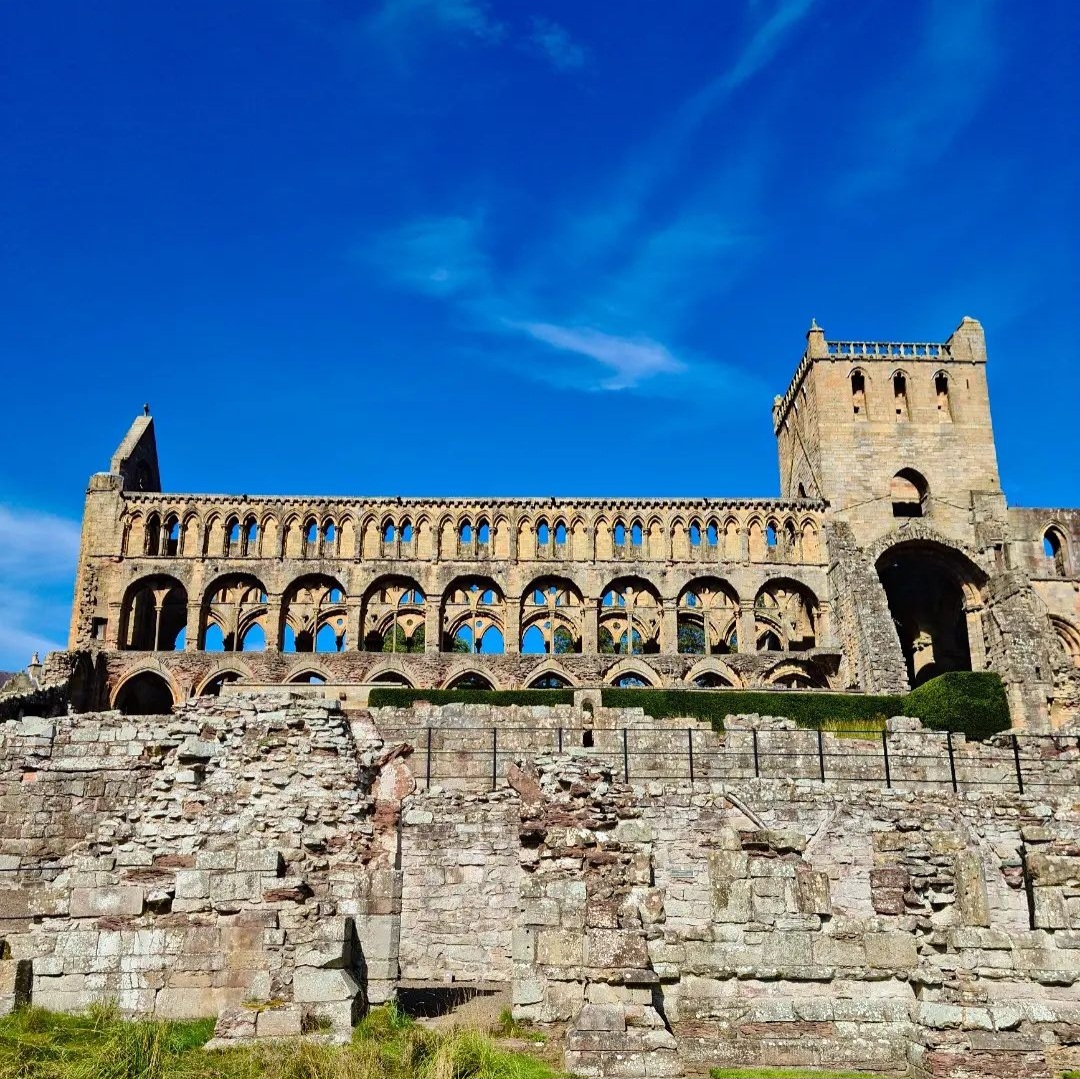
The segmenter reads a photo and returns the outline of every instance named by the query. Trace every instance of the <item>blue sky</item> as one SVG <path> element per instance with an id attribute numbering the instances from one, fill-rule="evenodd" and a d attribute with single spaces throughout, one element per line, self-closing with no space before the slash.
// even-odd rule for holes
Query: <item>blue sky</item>
<path id="1" fill-rule="evenodd" d="M 7 389 L 0 485 L 0 667 L 23 666 L 30 650 L 63 643 L 85 478 L 102 467 L 145 400 L 151 402 L 168 489 L 278 493 L 768 495 L 778 490 L 769 403 L 788 383 L 812 315 L 835 338 L 942 340 L 966 313 L 984 322 L 1003 484 L 1014 505 L 1080 504 L 1075 455 L 1057 452 L 1059 433 L 1076 430 L 1080 74 L 1080 8 L 1067 0 L 1031 5 L 989 0 L 575 0 L 260 0 L 148 4 L 139 0 L 57 0 L 0 7 L 0 351 Z"/>

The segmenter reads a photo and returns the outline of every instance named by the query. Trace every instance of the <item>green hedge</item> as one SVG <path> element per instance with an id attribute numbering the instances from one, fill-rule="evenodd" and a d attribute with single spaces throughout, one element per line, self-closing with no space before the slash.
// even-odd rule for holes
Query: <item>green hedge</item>
<path id="1" fill-rule="evenodd" d="M 736 714 L 772 715 L 791 719 L 802 727 L 816 728 L 824 723 L 868 721 L 881 716 L 909 715 L 919 718 L 927 728 L 954 731 L 979 740 L 1011 727 L 1007 701 L 999 675 L 991 672 L 952 672 L 938 676 L 906 695 L 873 695 L 781 690 L 760 690 L 602 689 L 602 704 L 609 708 L 641 708 L 652 718 L 690 718 L 711 723 L 714 729 L 721 730 L 725 716 Z M 434 704 L 541 705 L 572 704 L 573 690 L 420 690 L 397 687 L 380 687 L 370 691 L 369 707 L 407 707 L 418 700 Z"/>
<path id="2" fill-rule="evenodd" d="M 434 705 L 449 704 L 485 704 L 494 706 L 526 705 L 565 705 L 573 703 L 573 690 L 545 690 L 541 689 L 504 691 L 464 689 L 456 690 L 420 690 L 401 687 L 380 687 L 370 690 L 368 701 L 369 707 L 407 707 L 416 702 L 427 702 Z"/>
<path id="3" fill-rule="evenodd" d="M 641 708 L 652 718 L 687 717 L 709 722 L 718 730 L 723 729 L 723 719 L 729 715 L 759 714 L 788 718 L 805 727 L 816 727 L 826 720 L 868 720 L 878 715 L 890 716 L 903 714 L 904 697 L 896 696 L 810 692 L 799 690 L 754 691 L 732 690 L 699 691 L 672 689 L 611 689 L 602 690 L 602 703 L 607 708 Z"/>
<path id="4" fill-rule="evenodd" d="M 983 739 L 1011 727 L 1007 698 L 1000 677 L 994 672 L 949 672 L 930 680 L 906 695 L 902 714 L 919 718 L 930 729 L 961 731 L 972 738 Z"/>

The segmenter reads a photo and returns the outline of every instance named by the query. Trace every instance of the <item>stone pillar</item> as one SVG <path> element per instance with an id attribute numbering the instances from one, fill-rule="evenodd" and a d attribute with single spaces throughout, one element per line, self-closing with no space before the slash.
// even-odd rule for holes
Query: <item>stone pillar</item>
<path id="1" fill-rule="evenodd" d="M 677 654 L 678 650 L 677 607 L 677 601 L 672 599 L 664 599 L 662 603 L 659 642 L 661 654 Z"/>
<path id="2" fill-rule="evenodd" d="M 281 649 L 281 637 L 282 594 L 272 594 L 268 592 L 267 596 L 268 602 L 266 620 L 266 653 L 279 653 Z"/>
<path id="3" fill-rule="evenodd" d="M 979 671 L 987 669 L 988 659 L 986 652 L 982 620 L 983 606 L 978 604 L 964 606 L 972 670 Z"/>
<path id="4" fill-rule="evenodd" d="M 744 600 L 740 602 L 738 620 L 738 652 L 743 653 L 752 653 L 756 652 L 755 614 L 753 601 Z"/>
<path id="5" fill-rule="evenodd" d="M 441 617 L 440 610 L 441 604 L 438 596 L 429 596 L 426 602 L 425 613 L 425 653 L 436 653 L 440 652 L 441 634 Z"/>
<path id="6" fill-rule="evenodd" d="M 362 602 L 358 599 L 348 601 L 346 621 L 346 651 L 362 651 L 363 643 Z"/>
<path id="7" fill-rule="evenodd" d="M 504 648 L 506 654 L 518 654 L 520 650 L 520 634 L 521 614 L 519 600 L 509 599 L 505 601 L 504 612 Z"/>
<path id="8" fill-rule="evenodd" d="M 594 655 L 598 652 L 598 633 L 599 597 L 584 596 L 583 601 L 582 653 Z"/>
<path id="9" fill-rule="evenodd" d="M 196 651 L 198 647 L 198 641 L 201 604 L 197 601 L 191 603 L 189 598 L 185 631 L 184 652 Z"/>

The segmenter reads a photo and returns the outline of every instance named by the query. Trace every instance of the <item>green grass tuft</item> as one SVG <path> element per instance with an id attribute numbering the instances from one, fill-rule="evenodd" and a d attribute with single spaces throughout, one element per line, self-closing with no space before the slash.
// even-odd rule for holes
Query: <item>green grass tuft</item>
<path id="1" fill-rule="evenodd" d="M 25 1008 L 0 1019 L 0 1079 L 551 1079 L 556 1073 L 551 1065 L 531 1055 L 501 1047 L 497 1040 L 472 1029 L 454 1029 L 444 1033 L 426 1029 L 392 1005 L 372 1010 L 355 1029 L 351 1044 L 339 1047 L 314 1038 L 249 1045 L 208 1053 L 202 1049 L 213 1033 L 214 1021 L 170 1022 L 148 1019 L 125 1022 L 114 1007 L 97 1007 L 74 1017 Z"/>

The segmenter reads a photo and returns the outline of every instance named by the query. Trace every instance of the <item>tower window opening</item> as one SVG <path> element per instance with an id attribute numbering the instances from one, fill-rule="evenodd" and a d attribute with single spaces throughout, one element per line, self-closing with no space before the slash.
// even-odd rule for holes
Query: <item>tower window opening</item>
<path id="1" fill-rule="evenodd" d="M 935 377 L 935 383 L 936 405 L 940 420 L 946 422 L 952 420 L 949 394 L 948 377 L 944 372 L 939 372 Z"/>
<path id="2" fill-rule="evenodd" d="M 929 490 L 927 482 L 921 474 L 912 469 L 902 469 L 892 479 L 890 485 L 890 494 L 893 516 L 899 518 L 923 517 L 926 513 Z"/>
<path id="3" fill-rule="evenodd" d="M 860 417 L 865 418 L 866 414 L 865 377 L 861 371 L 856 371 L 851 374 L 851 383 L 853 414 Z"/>
<path id="4" fill-rule="evenodd" d="M 909 419 L 909 412 L 906 381 L 906 377 L 898 371 L 893 377 L 894 401 L 896 420 L 901 421 Z"/>
<path id="5" fill-rule="evenodd" d="M 1043 537 L 1043 553 L 1054 574 L 1058 576 L 1066 576 L 1067 563 L 1065 542 L 1060 532 L 1056 528 L 1052 527 L 1046 530 Z"/>

